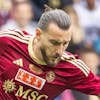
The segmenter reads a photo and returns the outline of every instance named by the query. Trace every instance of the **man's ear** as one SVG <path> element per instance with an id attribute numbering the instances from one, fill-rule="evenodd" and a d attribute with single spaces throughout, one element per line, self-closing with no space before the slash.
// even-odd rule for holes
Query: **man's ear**
<path id="1" fill-rule="evenodd" d="M 39 37 L 41 35 L 41 31 L 43 31 L 39 28 L 36 28 L 36 37 Z"/>

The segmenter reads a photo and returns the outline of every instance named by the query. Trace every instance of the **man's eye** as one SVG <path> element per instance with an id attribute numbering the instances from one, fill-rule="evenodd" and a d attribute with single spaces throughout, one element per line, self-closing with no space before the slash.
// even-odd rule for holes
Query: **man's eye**
<path id="1" fill-rule="evenodd" d="M 68 42 L 64 44 L 65 49 L 69 44 L 69 42 Z"/>
<path id="2" fill-rule="evenodd" d="M 64 46 L 68 45 L 68 42 L 64 42 L 63 46 L 64 44 Z"/>
<path id="3" fill-rule="evenodd" d="M 56 41 L 51 40 L 50 42 L 54 45 L 60 45 L 60 43 Z"/>

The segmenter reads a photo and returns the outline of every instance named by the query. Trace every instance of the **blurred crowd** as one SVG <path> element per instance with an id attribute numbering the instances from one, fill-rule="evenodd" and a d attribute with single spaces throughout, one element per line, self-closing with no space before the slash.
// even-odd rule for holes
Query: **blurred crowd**
<path id="1" fill-rule="evenodd" d="M 12 29 L 17 29 L 24 30 L 29 33 L 29 34 L 34 35 L 34 32 L 37 25 L 37 23 L 41 15 L 44 11 L 44 4 L 46 4 L 53 8 L 58 8 L 62 9 L 67 13 L 70 15 L 72 23 L 72 33 L 73 31 L 72 39 L 70 43 L 68 48 L 65 50 L 72 52 L 72 53 L 80 55 L 80 57 L 90 68 L 96 75 L 100 76 L 100 21 L 100 0 L 0 0 L 0 32 L 1 30 Z M 75 91 L 69 90 L 65 90 L 62 94 L 58 96 L 55 100 L 99 100 L 96 96 L 91 96 L 80 93 Z"/>

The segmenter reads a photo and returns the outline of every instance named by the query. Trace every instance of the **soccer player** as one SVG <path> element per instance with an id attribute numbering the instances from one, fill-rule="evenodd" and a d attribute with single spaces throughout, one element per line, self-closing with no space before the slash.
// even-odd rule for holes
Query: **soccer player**
<path id="1" fill-rule="evenodd" d="M 88 94 L 100 95 L 100 79 L 91 72 L 89 68 L 85 65 L 83 61 L 82 61 L 76 56 L 68 52 L 64 52 L 68 45 L 71 39 L 71 22 L 70 18 L 67 13 L 63 11 L 58 9 L 50 10 L 48 8 L 48 11 L 44 12 L 41 17 L 38 23 L 35 34 L 36 34 L 35 37 L 28 35 L 25 31 L 11 30 L 0 32 L 0 100 L 52 100 L 63 91 L 66 89 L 72 89 Z"/>

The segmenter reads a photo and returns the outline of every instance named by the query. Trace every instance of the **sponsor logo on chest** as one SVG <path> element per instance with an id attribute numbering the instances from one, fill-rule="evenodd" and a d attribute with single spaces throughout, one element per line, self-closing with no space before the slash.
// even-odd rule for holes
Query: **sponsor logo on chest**
<path id="1" fill-rule="evenodd" d="M 24 70 L 20 68 L 17 73 L 15 79 L 16 80 L 26 85 L 34 88 L 40 90 L 42 89 L 46 81 L 45 79 L 39 77 Z"/>

